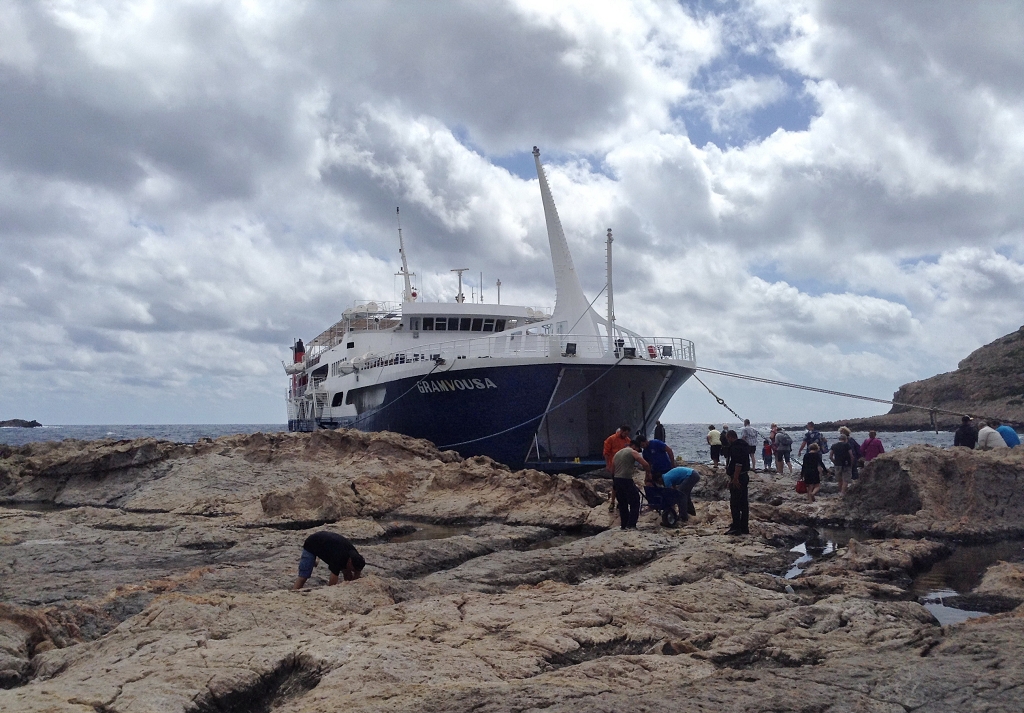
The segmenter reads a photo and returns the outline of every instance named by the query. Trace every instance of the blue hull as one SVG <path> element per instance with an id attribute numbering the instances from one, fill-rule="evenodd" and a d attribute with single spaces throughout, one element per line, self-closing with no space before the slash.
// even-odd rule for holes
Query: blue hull
<path id="1" fill-rule="evenodd" d="M 671 397 L 693 371 L 687 368 L 623 364 L 610 370 L 608 365 L 575 366 L 557 362 L 549 364 L 491 366 L 405 378 L 352 390 L 366 395 L 363 405 L 357 400 L 358 416 L 336 420 L 289 422 L 289 431 L 307 431 L 316 428 L 356 428 L 367 431 L 391 431 L 431 441 L 442 449 L 456 449 L 463 457 L 486 455 L 517 470 L 527 464 L 545 465 L 545 470 L 567 471 L 580 470 L 575 460 L 604 462 L 600 453 L 604 438 L 625 421 L 639 431 L 659 417 Z M 549 404 L 551 408 L 563 404 L 545 417 Z"/>

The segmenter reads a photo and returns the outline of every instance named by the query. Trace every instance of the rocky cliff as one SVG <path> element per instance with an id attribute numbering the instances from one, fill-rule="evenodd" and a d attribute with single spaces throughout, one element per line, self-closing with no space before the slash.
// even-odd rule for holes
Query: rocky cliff
<path id="1" fill-rule="evenodd" d="M 960 362 L 956 371 L 941 374 L 922 380 L 903 385 L 893 396 L 893 401 L 932 407 L 954 412 L 959 415 L 936 414 L 938 428 L 952 429 L 960 424 L 960 415 L 966 414 L 997 418 L 1024 426 L 1024 326 L 1019 329 L 976 350 Z M 820 425 L 827 428 L 843 424 L 849 425 L 853 430 L 903 430 L 926 429 L 931 427 L 930 414 L 926 411 L 894 405 L 887 414 L 875 417 L 832 422 Z"/>
<path id="2" fill-rule="evenodd" d="M 909 594 L 910 573 L 948 555 L 952 544 L 928 539 L 872 539 L 870 534 L 825 554 L 792 579 L 782 578 L 797 556 L 790 548 L 810 535 L 806 524 L 843 519 L 877 523 L 887 533 L 963 536 L 965 517 L 986 521 L 983 535 L 1019 531 L 1022 520 L 1014 482 L 1024 482 L 1024 462 L 1010 456 L 920 448 L 885 455 L 842 501 L 832 494 L 811 505 L 795 495 L 792 478 L 751 480 L 751 537 L 725 536 L 729 507 L 720 497 L 722 479 L 704 468 L 696 515 L 681 529 L 662 528 L 656 513 L 644 513 L 637 531 L 620 531 L 604 500 L 608 483 L 508 469 L 485 458 L 466 459 L 396 434 L 342 431 L 227 437 L 190 446 L 149 440 L 35 444 L 0 452 L 0 672 L 0 711 L 51 713 L 293 713 L 321 711 L 637 711 L 641 710 L 790 711 L 1019 710 L 1024 678 L 1024 608 L 944 628 Z M 368 564 L 362 580 L 327 588 L 322 565 L 302 592 L 289 591 L 303 538 L 321 526 L 353 538 Z M 1010 608 L 1020 598 L 1015 573 L 993 571 L 984 594 Z M 898 480 L 899 496 L 886 498 L 886 480 Z"/>

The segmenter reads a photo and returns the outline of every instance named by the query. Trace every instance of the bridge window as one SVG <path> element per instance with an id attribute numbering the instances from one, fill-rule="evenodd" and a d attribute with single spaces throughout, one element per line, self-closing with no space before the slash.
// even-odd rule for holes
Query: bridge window
<path id="1" fill-rule="evenodd" d="M 505 328 L 506 320 L 502 319 L 495 320 L 494 332 L 502 332 Z"/>
<path id="2" fill-rule="evenodd" d="M 483 319 L 482 332 L 494 332 L 494 319 Z"/>
<path id="3" fill-rule="evenodd" d="M 413 331 L 420 331 L 420 318 L 410 318 L 410 329 Z"/>
<path id="4" fill-rule="evenodd" d="M 471 324 L 471 331 L 477 332 L 482 331 L 483 322 L 483 318 L 473 318 Z"/>
<path id="5" fill-rule="evenodd" d="M 459 318 L 455 317 L 448 317 L 448 331 L 459 331 Z"/>
<path id="6" fill-rule="evenodd" d="M 423 326 L 422 327 L 424 331 L 432 331 L 434 328 L 434 317 L 424 317 L 422 322 Z"/>
<path id="7" fill-rule="evenodd" d="M 353 349 L 355 346 L 354 340 L 353 342 L 347 342 L 346 347 L 348 349 Z"/>
<path id="8" fill-rule="evenodd" d="M 447 319 L 439 317 L 435 319 L 434 323 L 434 327 L 435 331 L 445 331 L 447 328 Z"/>
<path id="9" fill-rule="evenodd" d="M 341 406 L 343 403 L 344 391 L 338 392 L 333 395 L 331 403 L 332 408 Z"/>

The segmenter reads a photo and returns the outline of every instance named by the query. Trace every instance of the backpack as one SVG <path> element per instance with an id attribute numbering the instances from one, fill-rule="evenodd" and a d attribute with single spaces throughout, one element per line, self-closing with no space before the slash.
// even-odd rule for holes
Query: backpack
<path id="1" fill-rule="evenodd" d="M 791 450 L 793 441 L 790 435 L 787 432 L 781 431 L 776 434 L 777 448 L 780 450 Z"/>
<path id="2" fill-rule="evenodd" d="M 853 461 L 855 462 L 861 458 L 861 449 L 856 440 L 851 437 L 848 440 L 852 456 Z"/>

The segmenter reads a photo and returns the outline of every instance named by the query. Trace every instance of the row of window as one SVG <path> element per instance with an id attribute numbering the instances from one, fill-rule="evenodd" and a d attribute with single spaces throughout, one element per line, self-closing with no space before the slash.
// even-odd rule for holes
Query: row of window
<path id="1" fill-rule="evenodd" d="M 506 320 L 494 318 L 447 317 L 423 317 L 421 322 L 420 318 L 411 318 L 409 327 L 414 331 L 454 331 L 487 332 L 503 332 L 506 327 Z"/>

